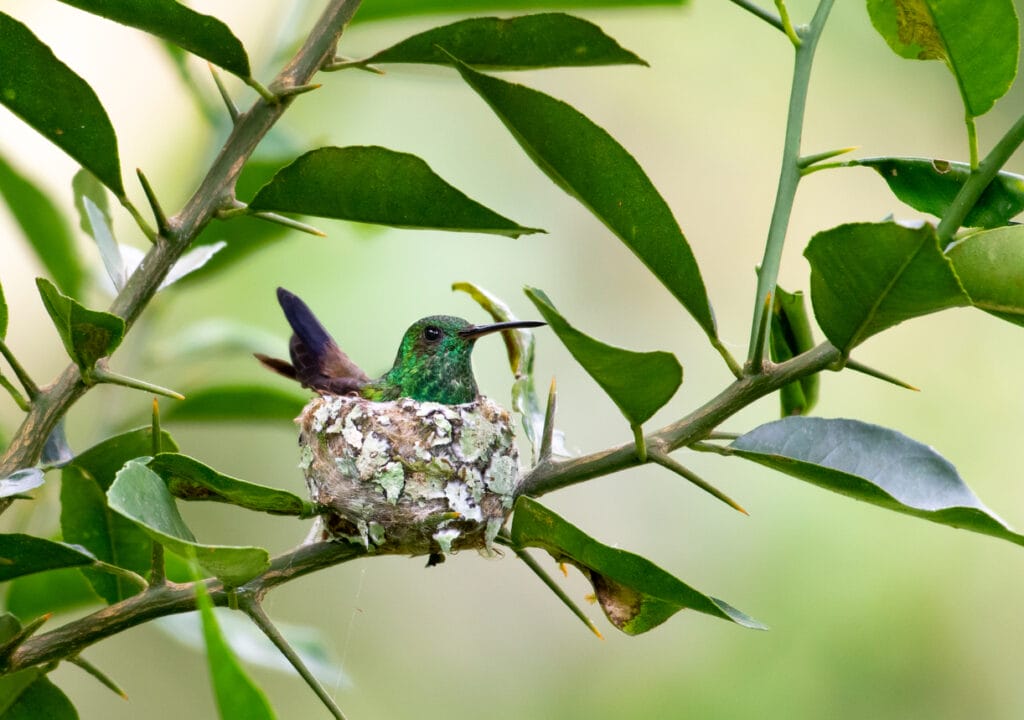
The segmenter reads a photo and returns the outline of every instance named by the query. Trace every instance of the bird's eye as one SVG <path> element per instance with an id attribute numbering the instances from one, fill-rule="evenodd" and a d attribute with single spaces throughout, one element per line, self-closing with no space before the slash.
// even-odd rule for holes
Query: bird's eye
<path id="1" fill-rule="evenodd" d="M 428 326 L 423 329 L 423 338 L 429 342 L 436 342 L 440 341 L 443 335 L 442 331 L 438 328 L 434 326 Z"/>

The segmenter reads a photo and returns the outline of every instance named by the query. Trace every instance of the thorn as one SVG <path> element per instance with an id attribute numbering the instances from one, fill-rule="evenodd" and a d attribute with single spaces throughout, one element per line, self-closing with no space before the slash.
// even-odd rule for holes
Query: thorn
<path id="1" fill-rule="evenodd" d="M 659 451 L 650 453 L 650 457 L 653 461 L 674 472 L 698 487 L 745 515 L 749 516 L 748 512 L 740 505 L 725 494 L 701 478 L 693 472 L 666 454 Z"/>
<path id="2" fill-rule="evenodd" d="M 275 213 L 267 212 L 253 212 L 248 214 L 252 217 L 267 221 L 287 227 L 318 237 L 327 237 L 326 233 L 312 226 Z"/>
<path id="3" fill-rule="evenodd" d="M 369 64 L 364 60 L 359 60 L 341 56 L 337 56 L 330 60 L 325 62 L 320 69 L 325 72 L 333 72 L 346 69 L 358 69 L 382 76 L 387 73 L 378 66 Z"/>
<path id="4" fill-rule="evenodd" d="M 140 168 L 136 168 L 136 172 L 150 206 L 155 218 L 159 234 L 165 237 L 169 236 L 170 227 L 165 213 L 160 205 L 148 180 Z"/>
<path id="5" fill-rule="evenodd" d="M 216 86 L 223 101 L 226 107 L 233 124 L 237 122 L 240 112 L 229 95 L 215 67 L 212 63 L 207 63 Z"/>
<path id="6" fill-rule="evenodd" d="M 797 161 L 797 165 L 801 170 L 817 163 L 845 154 L 852 152 L 858 149 L 858 145 L 849 147 L 831 150 L 805 156 L 801 156 Z"/>
<path id="7" fill-rule="evenodd" d="M 557 398 L 556 379 L 553 377 L 550 384 L 546 410 L 539 454 L 539 462 L 543 462 L 551 458 L 552 453 L 554 429 L 554 421 L 557 403 Z"/>
<path id="8" fill-rule="evenodd" d="M 856 371 L 906 389 L 917 392 L 921 392 L 919 388 L 883 372 L 872 368 L 856 361 L 851 358 L 846 361 L 845 366 L 852 370 Z"/>
<path id="9" fill-rule="evenodd" d="M 114 384 L 137 389 L 178 400 L 184 400 L 185 396 L 172 390 L 141 380 L 119 374 L 97 364 L 92 370 L 90 374 L 95 382 Z"/>
<path id="10" fill-rule="evenodd" d="M 317 83 L 313 84 L 304 84 L 290 87 L 277 91 L 277 98 L 282 99 L 292 97 L 310 92 L 320 88 L 322 84 Z"/>

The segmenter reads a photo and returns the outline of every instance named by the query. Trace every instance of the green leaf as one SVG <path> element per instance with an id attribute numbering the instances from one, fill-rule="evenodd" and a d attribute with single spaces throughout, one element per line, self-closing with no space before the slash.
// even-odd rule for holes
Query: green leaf
<path id="1" fill-rule="evenodd" d="M 83 197 L 82 202 L 86 216 L 86 220 L 89 226 L 88 233 L 96 242 L 105 268 L 114 288 L 118 292 L 126 285 L 128 273 L 120 247 L 114 237 L 108 218 L 98 206 L 88 197 Z"/>
<path id="2" fill-rule="evenodd" d="M 60 60 L 23 24 L 0 12 L 0 102 L 90 171 L 119 197 L 124 197 L 125 193 L 121 177 L 116 136 L 106 113 L 91 87 Z"/>
<path id="3" fill-rule="evenodd" d="M 87 234 L 92 234 L 92 227 L 83 200 L 87 198 L 100 210 L 108 227 L 112 227 L 113 223 L 107 191 L 92 173 L 82 167 L 73 177 L 71 184 L 74 203 L 78 215 L 79 227 Z"/>
<path id="4" fill-rule="evenodd" d="M 205 571 L 218 578 L 227 585 L 239 586 L 264 571 L 269 565 L 269 554 L 265 549 L 255 547 L 220 546 L 200 544 L 185 524 L 162 478 L 139 461 L 130 461 L 118 472 L 115 481 L 106 494 L 111 509 L 138 524 L 146 534 L 169 550 L 187 558 L 195 559 Z"/>
<path id="5" fill-rule="evenodd" d="M 8 307 L 3 293 L 2 284 L 0 284 L 0 340 L 4 340 L 6 336 L 6 332 L 8 327 Z"/>
<path id="6" fill-rule="evenodd" d="M 22 576 L 49 570 L 92 564 L 96 558 L 88 552 L 61 542 L 57 542 L 25 534 L 0 534 L 0 582 Z"/>
<path id="7" fill-rule="evenodd" d="M 211 681 L 221 720 L 272 720 L 275 715 L 264 692 L 245 672 L 221 631 L 205 586 L 202 582 L 195 582 L 196 596 L 201 619 Z"/>
<path id="8" fill-rule="evenodd" d="M 161 453 L 148 463 L 148 468 L 165 480 L 168 489 L 173 496 L 186 500 L 208 500 L 228 503 L 251 510 L 265 512 L 272 514 L 311 517 L 317 513 L 314 504 L 289 492 L 249 482 L 221 474 L 191 457 L 174 453 Z"/>
<path id="9" fill-rule="evenodd" d="M 777 285 L 773 304 L 770 346 L 772 361 L 783 362 L 813 348 L 815 344 L 803 293 L 799 291 L 791 294 Z M 780 399 L 782 416 L 807 414 L 812 410 L 818 399 L 820 380 L 820 375 L 816 373 L 786 385 L 780 389 Z"/>
<path id="10" fill-rule="evenodd" d="M 0 155 L 0 192 L 7 204 L 13 217 L 41 263 L 62 291 L 71 296 L 80 296 L 86 277 L 86 271 L 79 258 L 72 233 L 61 211 L 51 199 L 32 182 L 10 165 Z M 0 314 L 6 320 L 6 308 Z M 5 334 L 0 330 L 0 339 Z"/>
<path id="11" fill-rule="evenodd" d="M 82 0 L 60 0 L 67 4 L 158 36 L 242 78 L 250 77 L 250 67 L 248 57 L 242 44 L 226 25 L 216 18 L 195 12 L 186 6 L 172 0 Z"/>
<path id="12" fill-rule="evenodd" d="M 919 211 L 942 217 L 971 174 L 969 164 L 922 158 L 878 157 L 853 161 L 857 165 L 872 168 L 878 172 L 901 201 Z M 1006 172 L 1000 172 L 982 194 L 963 222 L 965 227 L 999 227 L 1007 224 L 1009 220 L 1024 210 L 1024 177 Z"/>
<path id="13" fill-rule="evenodd" d="M 597 598 L 610 622 L 625 633 L 635 635 L 652 629 L 680 610 L 688 608 L 755 629 L 767 629 L 762 624 L 721 600 L 703 594 L 671 575 L 641 556 L 600 543 L 535 501 L 521 496 L 516 502 L 511 533 L 513 543 L 520 547 L 536 547 L 545 550 L 559 562 L 567 562 L 576 566 L 593 585 Z"/>
<path id="14" fill-rule="evenodd" d="M 1024 325 L 1024 226 L 1016 225 L 971 234 L 948 249 L 947 254 L 973 305 L 995 316 L 1018 325 Z"/>
<path id="15" fill-rule="evenodd" d="M 811 418 L 785 418 L 759 427 L 735 440 L 730 447 L 735 454 L 826 489 L 885 508 L 942 524 L 973 531 L 1024 545 L 1024 536 L 1013 531 L 982 504 L 961 478 L 952 464 L 929 447 L 893 430 L 855 420 Z"/>
<path id="16" fill-rule="evenodd" d="M 413 36 L 362 61 L 367 64 L 406 63 L 452 64 L 451 57 L 437 48 L 441 47 L 471 66 L 508 70 L 568 66 L 585 66 L 627 64 L 648 64 L 631 52 L 624 49 L 597 26 L 585 20 L 560 13 L 543 13 L 505 19 L 494 17 L 474 18 L 431 29 Z"/>
<path id="17" fill-rule="evenodd" d="M 100 599 L 82 572 L 76 568 L 66 568 L 17 578 L 8 584 L 4 604 L 7 610 L 24 620 L 35 618 L 47 613 L 59 613 L 98 603 Z"/>
<path id="18" fill-rule="evenodd" d="M 811 298 L 818 323 L 832 344 L 846 353 L 872 335 L 909 319 L 952 307 L 966 306 L 969 302 L 948 259 L 940 251 L 934 228 L 930 225 L 908 227 L 893 222 L 845 224 L 819 233 L 812 238 L 804 253 L 811 265 Z"/>
<path id="19" fill-rule="evenodd" d="M 660 351 L 652 352 L 636 352 L 605 344 L 584 334 L 570 325 L 558 312 L 548 297 L 537 288 L 526 288 L 526 294 L 538 309 L 545 320 L 576 360 L 610 397 L 633 427 L 640 425 L 672 398 L 682 381 L 682 368 L 672 353 Z"/>
<path id="20" fill-rule="evenodd" d="M 983 115 L 1008 91 L 1016 75 L 1019 46 L 1019 30 L 1017 17 L 1012 0 L 986 0 L 980 3 L 975 0 L 868 0 L 867 6 L 874 26 L 894 51 L 902 57 L 921 60 L 938 59 L 945 61 L 957 81 L 965 107 L 971 116 Z"/>
<path id="21" fill-rule="evenodd" d="M 255 196 L 249 206 L 252 211 L 280 211 L 405 228 L 420 228 L 500 234 L 513 237 L 542 231 L 523 227 L 479 204 L 437 176 L 423 160 L 413 155 L 374 146 L 326 147 L 308 152 L 281 170 Z"/>
<path id="22" fill-rule="evenodd" d="M 82 453 L 63 469 L 61 484 L 61 529 L 64 540 L 83 546 L 104 562 L 143 575 L 150 569 L 152 548 L 149 538 L 132 523 L 109 509 L 105 494 L 114 481 L 117 472 L 128 460 L 152 454 L 153 436 L 151 428 L 143 427 L 108 438 Z M 85 575 L 98 595 L 110 604 L 134 595 L 139 591 L 137 586 L 123 578 L 111 574 L 86 571 Z M 161 433 L 161 448 L 175 451 L 178 447 L 168 433 Z"/>
<path id="23" fill-rule="evenodd" d="M 8 497 L 25 493 L 42 485 L 44 481 L 43 471 L 39 468 L 29 468 L 17 471 L 3 478 L 0 478 L 0 498 Z"/>
<path id="24" fill-rule="evenodd" d="M 120 317 L 104 312 L 91 310 L 63 294 L 49 281 L 43 278 L 37 278 L 36 283 L 46 309 L 56 327 L 69 356 L 80 368 L 84 376 L 88 377 L 97 360 L 108 356 L 119 346 L 125 331 L 125 323 Z"/>
<path id="25" fill-rule="evenodd" d="M 583 204 L 625 244 L 687 309 L 710 337 L 716 338 L 715 322 L 696 260 L 669 207 L 635 159 L 608 133 L 569 105 L 538 91 L 479 73 L 460 62 L 457 67 L 464 80 L 484 99 L 534 162 L 560 187 Z"/>
<path id="26" fill-rule="evenodd" d="M 481 11 L 516 10 L 540 8 L 550 8 L 553 4 L 548 0 L 502 0 L 498 3 L 494 0 L 375 0 L 362 5 L 355 17 L 356 21 L 434 13 L 451 13 L 455 14 Z M 622 7 L 633 8 L 647 6 L 683 5 L 683 0 L 563 0 L 557 4 L 561 8 L 595 8 Z"/>
<path id="27" fill-rule="evenodd" d="M 78 715 L 73 705 L 63 692 L 52 683 L 40 668 L 31 668 L 0 677 L 0 720 L 78 720 Z"/>
<path id="28" fill-rule="evenodd" d="M 214 386 L 185 392 L 186 399 L 169 404 L 163 418 L 169 421 L 212 422 L 227 421 L 249 422 L 258 420 L 293 421 L 310 399 L 308 395 L 289 389 L 255 385 L 232 384 Z"/>

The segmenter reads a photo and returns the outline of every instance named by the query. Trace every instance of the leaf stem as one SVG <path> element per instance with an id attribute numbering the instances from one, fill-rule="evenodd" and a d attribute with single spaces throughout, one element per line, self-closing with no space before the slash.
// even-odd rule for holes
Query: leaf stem
<path id="1" fill-rule="evenodd" d="M 14 401 L 23 412 L 28 412 L 30 409 L 30 405 L 28 401 L 11 381 L 7 379 L 4 375 L 0 374 L 0 384 L 11 396 Z"/>
<path id="2" fill-rule="evenodd" d="M 28 396 L 29 400 L 34 400 L 39 393 L 39 388 L 18 361 L 8 347 L 3 339 L 0 339 L 0 352 L 3 356 L 9 365 Z"/>
<path id="3" fill-rule="evenodd" d="M 792 23 L 784 0 L 775 0 L 775 4 L 785 33 L 795 47 L 798 48 L 802 45 L 802 41 Z"/>
<path id="4" fill-rule="evenodd" d="M 970 166 L 972 172 L 977 171 L 979 159 L 977 131 L 975 119 L 969 112 L 965 112 L 965 122 L 968 138 Z"/>
<path id="5" fill-rule="evenodd" d="M 795 50 L 795 58 L 782 160 L 775 202 L 764 253 L 758 274 L 757 296 L 755 300 L 747 362 L 748 371 L 759 372 L 768 356 L 767 334 L 759 334 L 764 304 L 773 292 L 777 281 L 786 234 L 801 173 L 800 162 L 800 146 L 810 77 L 815 51 L 833 4 L 835 0 L 820 0 L 812 21 L 802 34 L 802 42 Z"/>

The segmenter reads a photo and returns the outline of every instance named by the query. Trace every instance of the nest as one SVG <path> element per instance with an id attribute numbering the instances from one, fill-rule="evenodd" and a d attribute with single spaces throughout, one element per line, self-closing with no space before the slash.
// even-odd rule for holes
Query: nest
<path id="1" fill-rule="evenodd" d="M 514 442 L 513 422 L 507 411 L 483 396 L 473 403 L 451 405 L 402 399 L 390 402 L 376 402 L 353 396 L 325 395 L 310 402 L 297 420 L 300 426 L 301 462 L 312 500 L 330 509 L 320 520 L 319 539 L 355 541 L 372 552 L 431 556 L 431 564 L 442 561 L 446 554 L 469 547 L 490 553 L 493 540 L 510 514 L 519 475 L 518 452 Z"/>

